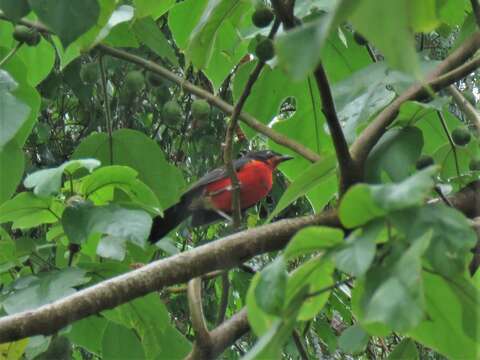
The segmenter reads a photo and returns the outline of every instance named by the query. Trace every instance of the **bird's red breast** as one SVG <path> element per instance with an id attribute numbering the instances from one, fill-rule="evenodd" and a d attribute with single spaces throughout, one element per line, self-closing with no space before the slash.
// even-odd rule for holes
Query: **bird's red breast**
<path id="1" fill-rule="evenodd" d="M 241 208 L 245 209 L 252 206 L 266 196 L 270 191 L 272 187 L 272 174 L 276 164 L 271 164 L 256 160 L 252 160 L 246 164 L 237 172 L 237 176 L 240 183 L 240 198 Z M 210 201 L 215 208 L 228 213 L 232 211 L 232 199 L 231 182 L 230 178 L 224 178 L 211 183 L 206 186 L 205 195 L 210 197 Z"/>

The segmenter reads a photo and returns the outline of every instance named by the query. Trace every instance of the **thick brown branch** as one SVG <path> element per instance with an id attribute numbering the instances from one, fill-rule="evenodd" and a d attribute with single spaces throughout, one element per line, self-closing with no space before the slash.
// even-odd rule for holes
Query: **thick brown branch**
<path id="1" fill-rule="evenodd" d="M 405 102 L 411 100 L 424 98 L 428 92 L 424 89 L 431 85 L 435 90 L 440 90 L 434 86 L 436 78 L 461 65 L 470 57 L 475 53 L 480 46 L 480 33 L 475 33 L 441 63 L 437 67 L 432 73 L 427 76 L 427 82 L 425 86 L 421 84 L 414 84 L 398 97 L 377 116 L 374 120 L 359 136 L 351 147 L 351 154 L 359 169 L 362 169 L 365 161 L 372 148 L 378 141 L 398 114 L 401 105 Z M 461 72 L 455 72 L 458 78 L 451 77 L 442 80 L 447 83 L 442 82 L 441 86 L 447 86 L 463 77 Z"/>
<path id="2" fill-rule="evenodd" d="M 339 120 L 336 111 L 327 76 L 322 63 L 319 63 L 315 70 L 314 74 L 321 97 L 323 109 L 335 149 L 340 171 L 340 194 L 342 194 L 352 185 L 357 181 L 357 177 L 354 164 L 350 154 L 348 146 Z"/>
<path id="3" fill-rule="evenodd" d="M 229 278 L 228 271 L 224 271 L 221 278 L 222 280 L 222 292 L 218 309 L 218 312 L 216 320 L 216 326 L 220 325 L 224 321 L 226 313 L 228 307 L 228 303 L 230 290 L 230 283 Z"/>
<path id="4" fill-rule="evenodd" d="M 202 281 L 200 277 L 198 277 L 193 279 L 188 282 L 187 291 L 188 303 L 192 325 L 193 329 L 195 333 L 195 343 L 200 347 L 206 352 L 211 348 L 211 341 L 210 334 L 207 327 L 206 322 L 203 311 L 202 292 Z"/>
<path id="5" fill-rule="evenodd" d="M 51 334 L 73 322 L 104 310 L 109 309 L 167 286 L 186 282 L 205 273 L 217 270 L 232 268 L 259 254 L 282 249 L 294 233 L 305 226 L 319 224 L 338 227 L 340 225 L 335 211 L 329 211 L 322 214 L 282 220 L 275 223 L 237 233 L 177 255 L 154 262 L 143 267 L 117 277 L 105 281 L 32 311 L 24 312 L 0 318 L 0 343 L 13 341 L 23 338 L 41 334 Z"/>

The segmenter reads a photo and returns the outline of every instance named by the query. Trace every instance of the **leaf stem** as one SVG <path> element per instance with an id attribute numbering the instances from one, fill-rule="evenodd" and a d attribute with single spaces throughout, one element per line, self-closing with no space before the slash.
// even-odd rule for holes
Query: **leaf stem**
<path id="1" fill-rule="evenodd" d="M 106 127 L 108 135 L 109 143 L 109 157 L 110 165 L 113 165 L 113 137 L 112 135 L 113 129 L 112 119 L 110 109 L 108 94 L 107 86 L 106 73 L 103 59 L 103 55 L 100 55 L 99 60 L 99 64 L 101 76 L 101 81 L 104 100 L 105 113 L 106 117 Z"/>
<path id="2" fill-rule="evenodd" d="M 12 48 L 0 62 L 0 68 L 6 64 L 10 58 L 14 56 L 15 54 L 20 48 L 23 44 L 23 42 L 18 42 L 15 47 Z"/>

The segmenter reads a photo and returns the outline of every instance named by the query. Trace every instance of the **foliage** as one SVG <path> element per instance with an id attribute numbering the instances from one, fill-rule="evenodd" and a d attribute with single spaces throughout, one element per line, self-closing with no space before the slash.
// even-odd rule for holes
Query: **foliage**
<path id="1" fill-rule="evenodd" d="M 189 183 L 216 166 L 221 166 L 228 116 L 214 102 L 192 95 L 182 81 L 187 81 L 233 105 L 241 98 L 255 65 L 267 60 L 242 109 L 273 130 L 318 154 L 320 160 L 313 164 L 242 122 L 236 131 L 235 153 L 267 148 L 295 156 L 295 160 L 281 165 L 270 196 L 244 214 L 245 226 L 251 228 L 283 218 L 290 218 L 336 208 L 343 229 L 323 226 L 309 226 L 296 233 L 282 252 L 257 257 L 247 263 L 255 272 L 254 276 L 238 268 L 228 273 L 227 318 L 246 306 L 251 332 L 222 354 L 227 359 L 301 358 L 302 348 L 291 336 L 299 333 L 304 350 L 310 358 L 347 356 L 398 359 L 432 358 L 473 359 L 480 355 L 480 275 L 471 278 L 467 271 L 477 236 L 465 214 L 440 202 L 428 203 L 441 190 L 453 194 L 479 178 L 480 141 L 473 122 L 444 91 L 427 100 L 403 102 L 394 122 L 370 151 L 363 170 L 364 180 L 340 195 L 338 162 L 313 72 L 321 60 L 326 71 L 346 143 L 353 144 L 381 111 L 411 84 L 424 80 L 427 73 L 476 31 L 474 13 L 468 0 L 388 1 L 360 0 L 296 0 L 294 27 L 267 40 L 275 5 L 282 1 L 216 0 L 0 0 L 0 316 L 37 308 L 149 262 L 183 252 L 232 232 L 225 222 L 194 229 L 187 222 L 154 246 L 146 244 L 153 218 L 178 201 Z M 0 345 L 0 358 L 17 359 L 68 358 L 83 359 L 148 358 L 184 358 L 191 350 L 196 336 L 190 325 L 186 293 L 172 287 L 75 322 L 52 336 L 39 336 Z M 208 326 L 213 329 L 225 284 L 218 278 L 203 280 L 203 304 Z M 477 72 L 454 84 L 475 107 L 479 96 Z M 130 59 L 105 55 L 100 46 L 107 46 L 161 65 L 170 76 Z"/>

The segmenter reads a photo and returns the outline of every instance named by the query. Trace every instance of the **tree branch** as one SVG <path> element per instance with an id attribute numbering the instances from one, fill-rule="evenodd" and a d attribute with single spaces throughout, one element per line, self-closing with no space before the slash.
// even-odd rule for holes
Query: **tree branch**
<path id="1" fill-rule="evenodd" d="M 478 133 L 480 134 L 480 115 L 476 109 L 462 94 L 453 84 L 447 87 L 447 92 L 451 95 L 454 101 L 457 105 L 464 113 L 468 119 L 476 128 Z"/>
<path id="2" fill-rule="evenodd" d="M 0 318 L 0 343 L 13 341 L 23 338 L 41 334 L 47 335 L 55 332 L 75 321 L 104 310 L 109 309 L 167 286 L 186 282 L 205 273 L 217 270 L 232 268 L 259 254 L 282 249 L 294 233 L 305 226 L 313 225 L 340 226 L 336 211 L 332 210 L 318 215 L 313 215 L 292 219 L 287 219 L 234 234 L 182 253 L 151 263 L 143 267 L 105 281 L 79 291 L 72 295 L 36 309 Z"/>
<path id="3" fill-rule="evenodd" d="M 202 296 L 202 281 L 200 277 L 198 277 L 193 279 L 188 282 L 187 291 L 188 304 L 189 308 L 192 326 L 194 330 L 195 334 L 195 343 L 207 353 L 211 347 L 212 342 L 210 336 L 206 323 L 203 311 Z"/>
<path id="4" fill-rule="evenodd" d="M 320 94 L 322 102 L 323 109 L 330 132 L 339 164 L 340 174 L 340 194 L 342 194 L 352 185 L 358 180 L 355 169 L 355 165 L 350 154 L 348 146 L 337 115 L 327 76 L 322 63 L 319 63 L 314 72 L 315 77 Z"/>
<path id="5" fill-rule="evenodd" d="M 224 271 L 221 276 L 222 282 L 222 292 L 216 320 L 216 324 L 217 326 L 223 323 L 228 306 L 228 302 L 230 289 L 230 283 L 228 273 L 228 271 Z"/>
<path id="6" fill-rule="evenodd" d="M 476 22 L 478 27 L 480 28 L 480 6 L 478 2 L 478 0 L 471 0 L 472 10 L 475 17 Z"/>
<path id="7" fill-rule="evenodd" d="M 437 66 L 433 72 L 427 76 L 427 81 L 425 85 L 419 84 L 414 84 L 399 96 L 377 116 L 373 122 L 362 132 L 351 147 L 351 151 L 352 157 L 356 164 L 358 169 L 363 169 L 363 165 L 368 155 L 373 147 L 378 141 L 398 114 L 401 105 L 406 101 L 423 98 L 428 94 L 427 88 L 430 86 L 437 90 L 435 81 L 438 77 L 459 66 L 475 53 L 480 46 L 480 33 L 476 32 L 456 50 Z M 446 86 L 463 77 L 461 72 L 459 71 L 454 74 L 461 76 L 458 78 L 449 77 L 448 79 L 441 79 L 448 84 L 440 83 Z"/>

